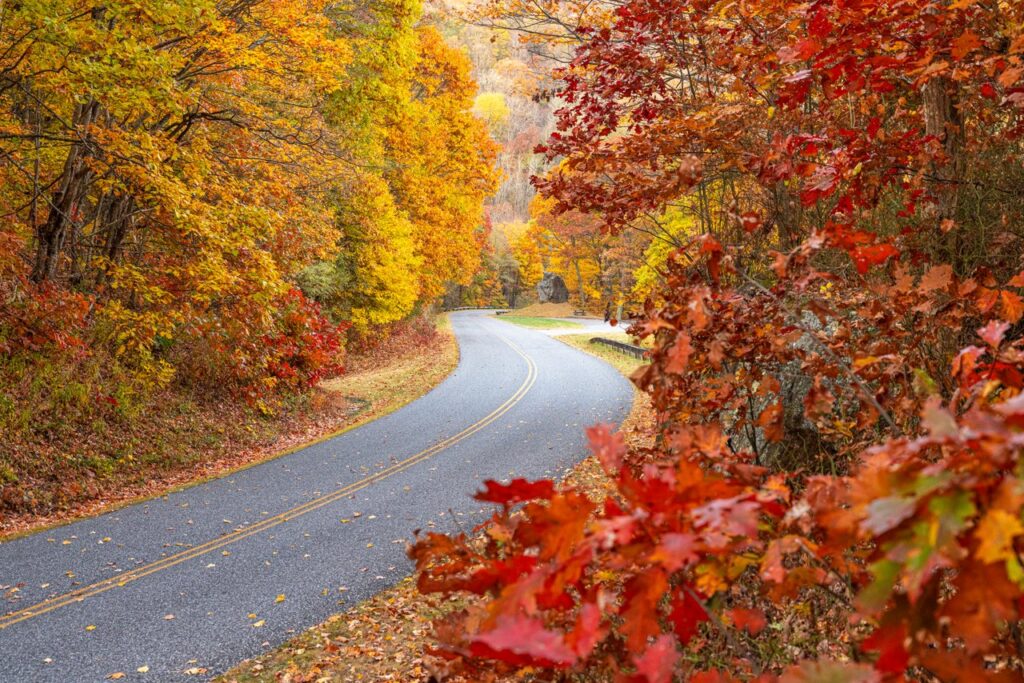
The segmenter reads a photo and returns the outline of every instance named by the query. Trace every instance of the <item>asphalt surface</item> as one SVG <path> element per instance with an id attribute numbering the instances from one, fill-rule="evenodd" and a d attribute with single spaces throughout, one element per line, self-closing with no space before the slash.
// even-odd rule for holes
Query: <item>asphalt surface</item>
<path id="1" fill-rule="evenodd" d="M 454 373 L 427 395 L 392 414 L 337 437 L 241 472 L 91 519 L 0 544 L 0 681 L 60 682 L 101 681 L 120 671 L 126 681 L 196 681 L 210 678 L 397 582 L 411 570 L 404 551 L 414 529 L 449 531 L 471 527 L 489 514 L 471 497 L 485 479 L 558 477 L 586 454 L 583 429 L 594 422 L 623 420 L 633 396 L 629 385 L 613 368 L 544 334 L 491 318 L 482 312 L 460 312 L 451 317 L 460 347 L 460 362 Z"/>

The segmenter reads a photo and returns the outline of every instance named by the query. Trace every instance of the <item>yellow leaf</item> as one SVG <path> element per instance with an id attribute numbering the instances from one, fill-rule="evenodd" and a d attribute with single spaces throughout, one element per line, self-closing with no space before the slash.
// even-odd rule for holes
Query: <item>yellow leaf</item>
<path id="1" fill-rule="evenodd" d="M 146 673 L 150 670 L 148 665 L 144 665 L 137 668 L 136 671 L 140 673 Z"/>
<path id="2" fill-rule="evenodd" d="M 286 598 L 285 594 L 280 594 L 275 598 L 275 603 L 279 603 L 283 602 Z"/>
<path id="3" fill-rule="evenodd" d="M 265 620 L 261 620 L 254 622 L 252 625 L 253 628 L 258 628 L 262 627 L 265 623 Z"/>
<path id="4" fill-rule="evenodd" d="M 95 625 L 89 624 L 91 625 L 87 625 L 85 628 L 86 631 L 93 631 L 97 628 Z"/>
<path id="5" fill-rule="evenodd" d="M 125 674 L 122 672 L 115 672 L 107 676 L 108 679 L 113 680 L 117 680 L 121 679 L 125 677 Z"/>
<path id="6" fill-rule="evenodd" d="M 1016 557 L 1013 547 L 1014 538 L 1024 533 L 1024 527 L 1019 518 L 1003 510 L 993 509 L 986 514 L 979 524 L 974 535 L 979 539 L 978 556 L 983 562 L 992 563 Z"/>

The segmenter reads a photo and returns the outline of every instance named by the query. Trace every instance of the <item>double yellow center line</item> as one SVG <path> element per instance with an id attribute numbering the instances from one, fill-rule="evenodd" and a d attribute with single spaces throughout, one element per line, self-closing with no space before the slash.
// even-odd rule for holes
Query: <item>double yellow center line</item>
<path id="1" fill-rule="evenodd" d="M 370 476 L 281 513 L 215 539 L 121 574 L 46 600 L 26 608 L 0 616 L 0 630 L 21 622 L 87 599 L 227 546 L 323 507 L 424 461 L 478 432 L 505 414 L 524 397 L 536 381 L 537 369 L 534 361 L 507 339 L 499 337 L 527 362 L 528 370 L 527 376 L 514 394 L 494 411 L 457 434 Z"/>

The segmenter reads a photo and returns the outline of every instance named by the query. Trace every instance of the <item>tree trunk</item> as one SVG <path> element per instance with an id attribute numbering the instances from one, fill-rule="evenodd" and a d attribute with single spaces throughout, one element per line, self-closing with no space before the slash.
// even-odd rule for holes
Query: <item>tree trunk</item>
<path id="1" fill-rule="evenodd" d="M 581 274 L 579 259 L 578 258 L 573 260 L 577 277 L 579 301 L 581 310 L 585 310 L 586 302 L 586 297 L 584 289 L 584 285 Z"/>
<path id="2" fill-rule="evenodd" d="M 95 100 L 77 106 L 73 119 L 73 127 L 79 138 L 68 151 L 58 189 L 52 195 L 46 220 L 36 228 L 36 253 L 31 278 L 37 284 L 53 278 L 56 274 L 61 255 L 65 247 L 69 229 L 89 186 L 92 173 L 85 162 L 85 144 L 82 138 L 94 120 L 99 107 Z"/>
<path id="3" fill-rule="evenodd" d="M 959 94 L 957 84 L 945 77 L 937 77 L 930 80 L 925 84 L 923 93 L 926 135 L 935 137 L 942 143 L 945 157 L 942 163 L 934 165 L 933 172 L 935 177 L 938 220 L 956 217 L 960 184 L 963 179 L 965 168 L 963 123 L 959 106 Z"/>

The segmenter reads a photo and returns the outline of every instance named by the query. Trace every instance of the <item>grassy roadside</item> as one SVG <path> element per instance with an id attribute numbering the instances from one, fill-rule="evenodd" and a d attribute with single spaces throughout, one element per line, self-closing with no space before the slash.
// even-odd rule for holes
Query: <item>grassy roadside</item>
<path id="1" fill-rule="evenodd" d="M 448 600 L 418 593 L 413 576 L 400 583 L 304 632 L 272 651 L 243 663 L 215 680 L 219 683 L 308 683 L 326 681 L 350 683 L 378 681 L 422 682 L 431 676 L 439 662 L 426 652 L 432 642 L 433 621 L 466 606 L 466 599 Z M 603 499 L 612 486 L 595 457 L 588 457 L 571 469 L 563 480 L 565 484 L 578 488 L 597 500 Z M 605 360 L 628 377 L 642 364 L 639 360 L 590 341 L 590 335 L 579 334 L 555 337 L 561 341 Z M 635 390 L 632 409 L 621 427 L 632 444 L 641 445 L 642 433 L 653 434 L 649 426 L 653 420 L 648 397 Z M 512 679 L 499 679 L 494 683 L 512 683 Z"/>
<path id="2" fill-rule="evenodd" d="M 606 345 L 590 341 L 593 336 L 598 336 L 602 338 L 635 345 L 636 341 L 626 333 L 602 333 L 596 335 L 572 334 L 562 335 L 554 338 L 560 341 L 602 359 L 617 369 L 624 375 L 628 377 L 644 363 L 640 360 Z"/>
<path id="3" fill-rule="evenodd" d="M 438 333 L 424 345 L 399 346 L 371 357 L 350 357 L 348 374 L 324 383 L 271 417 L 262 416 L 242 406 L 179 406 L 179 415 L 151 426 L 136 439 L 135 468 L 121 472 L 113 471 L 102 480 L 86 482 L 103 491 L 73 506 L 53 513 L 0 515 L 0 542 L 150 499 L 279 457 L 332 437 L 398 409 L 429 391 L 449 375 L 458 363 L 458 347 L 445 315 L 438 319 Z"/>
<path id="4" fill-rule="evenodd" d="M 502 320 L 525 327 L 537 329 L 582 329 L 584 326 L 577 322 L 541 317 L 506 314 L 498 317 Z"/>

